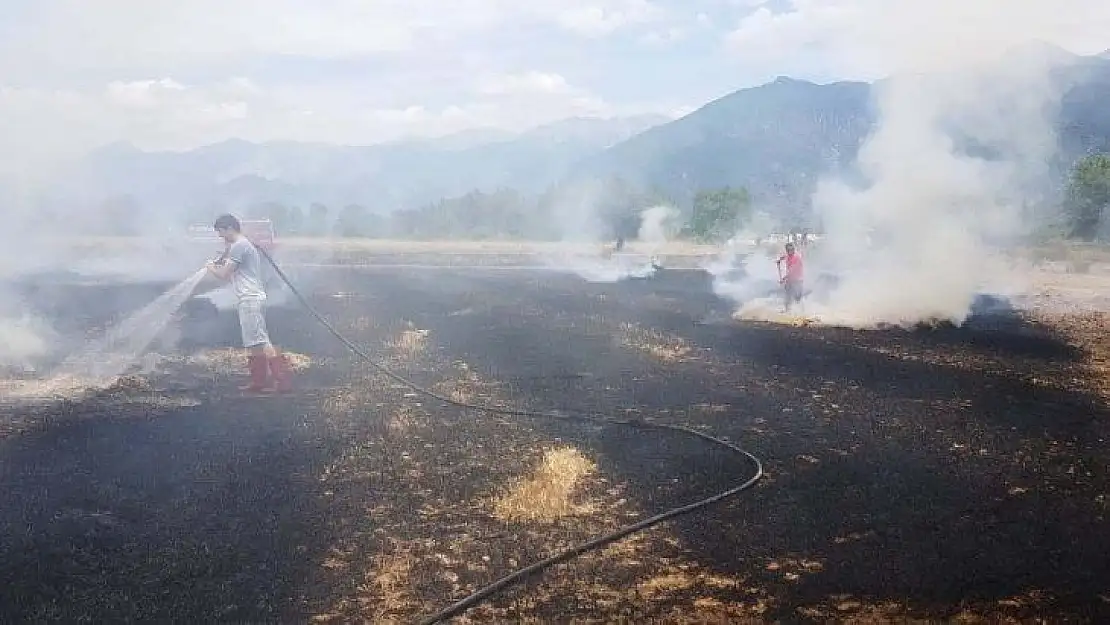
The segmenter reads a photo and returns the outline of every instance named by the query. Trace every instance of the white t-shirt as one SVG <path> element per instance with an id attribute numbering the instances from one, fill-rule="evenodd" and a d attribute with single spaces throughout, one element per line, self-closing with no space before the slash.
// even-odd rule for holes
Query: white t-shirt
<path id="1" fill-rule="evenodd" d="M 233 289 L 240 301 L 264 301 L 266 297 L 262 276 L 262 259 L 260 253 L 247 238 L 241 236 L 229 246 L 227 261 L 235 264 L 235 269 L 231 274 L 231 284 Z"/>

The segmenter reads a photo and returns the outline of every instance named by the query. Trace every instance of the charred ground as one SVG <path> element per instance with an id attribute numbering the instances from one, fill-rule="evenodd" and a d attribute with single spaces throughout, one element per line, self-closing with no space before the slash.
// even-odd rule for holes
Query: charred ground
<path id="1" fill-rule="evenodd" d="M 657 279 L 598 285 L 542 271 L 352 268 L 302 275 L 313 301 L 341 330 L 423 385 L 477 403 L 587 411 L 689 424 L 739 442 L 765 460 L 769 476 L 748 494 L 550 572 L 468 615 L 472 621 L 569 620 L 658 622 L 760 620 L 1045 617 L 1083 622 L 1110 618 L 1107 410 L 1078 337 L 1007 313 L 979 317 L 963 328 L 871 332 L 724 321 L 729 311 L 694 272 L 665 273 Z M 0 582 L 6 590 L 0 610 L 4 622 L 143 620 L 174 621 L 403 622 L 447 604 L 508 570 L 605 530 L 723 488 L 751 472 L 742 461 L 697 441 L 625 430 L 491 416 L 429 402 L 356 362 L 296 306 L 272 310 L 273 331 L 289 349 L 313 358 L 293 398 L 240 398 L 233 374 L 200 366 L 188 353 L 235 344 L 235 317 L 202 306 L 180 325 L 180 348 L 138 384 L 41 408 L 3 408 L 8 426 L 0 443 Z M 59 285 L 28 294 L 75 336 L 155 297 L 165 285 L 115 287 Z M 569 495 L 543 485 L 543 459 L 579 466 Z"/>

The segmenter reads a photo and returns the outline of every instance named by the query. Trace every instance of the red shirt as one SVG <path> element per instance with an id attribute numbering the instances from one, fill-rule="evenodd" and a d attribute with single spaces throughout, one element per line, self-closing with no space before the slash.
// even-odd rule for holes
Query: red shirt
<path id="1" fill-rule="evenodd" d="M 785 254 L 777 261 L 781 264 L 785 260 L 786 268 L 785 279 L 791 281 L 801 281 L 804 275 L 803 262 L 801 255 L 796 252 L 793 254 Z"/>

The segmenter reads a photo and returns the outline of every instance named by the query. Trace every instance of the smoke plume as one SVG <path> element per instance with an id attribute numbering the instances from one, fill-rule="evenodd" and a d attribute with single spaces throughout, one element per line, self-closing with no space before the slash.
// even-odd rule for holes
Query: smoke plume
<path id="1" fill-rule="evenodd" d="M 641 222 L 638 232 L 638 240 L 647 245 L 649 254 L 657 254 L 662 248 L 673 236 L 680 215 L 676 208 L 666 205 L 659 205 L 648 208 L 641 213 Z"/>
<path id="2" fill-rule="evenodd" d="M 1039 33 L 1037 16 L 1051 16 L 1047 2 L 987 3 L 993 10 L 941 2 L 916 10 L 918 26 L 897 37 L 881 37 L 875 50 L 896 64 L 894 76 L 874 83 L 872 91 L 878 114 L 877 124 L 860 149 L 851 180 L 837 177 L 822 179 L 812 199 L 815 216 L 824 233 L 821 241 L 806 250 L 808 299 L 805 312 L 828 324 L 867 327 L 883 324 L 909 325 L 935 321 L 964 322 L 978 293 L 1010 293 L 1021 283 L 1007 253 L 1030 229 L 1025 202 L 1052 183 L 1048 164 L 1058 153 L 1054 124 L 1065 87 L 1053 70 L 1075 58 L 1056 48 L 1035 43 Z M 774 277 L 773 259 L 750 253 L 724 267 L 716 266 L 717 290 L 751 309 L 751 297 L 768 295 L 768 278 Z M 961 35 L 974 36 L 975 45 L 959 45 Z M 892 17 L 893 23 L 905 26 L 909 17 Z"/>
<path id="3" fill-rule="evenodd" d="M 867 326 L 882 322 L 904 324 L 935 320 L 963 322 L 977 293 L 998 291 L 1011 279 L 1002 251 L 1026 232 L 1020 192 L 1031 180 L 1046 179 L 1044 165 L 1056 151 L 1051 123 L 1059 92 L 1050 82 L 1047 65 L 1034 61 L 1010 76 L 990 69 L 955 72 L 940 76 L 896 78 L 877 86 L 877 96 L 882 114 L 880 125 L 861 150 L 858 166 L 870 185 L 858 190 L 833 179 L 822 184 L 814 198 L 814 208 L 827 236 L 820 260 L 840 280 L 818 307 L 827 322 Z M 991 151 L 988 156 L 974 156 L 969 153 L 977 144 Z"/>
<path id="4" fill-rule="evenodd" d="M 663 252 L 668 241 L 672 239 L 679 223 L 680 212 L 672 206 L 655 205 L 641 211 L 636 241 L 622 250 L 616 250 L 614 241 L 597 241 L 583 251 L 579 248 L 547 260 L 548 267 L 556 270 L 573 273 L 590 282 L 615 282 L 626 279 L 647 277 L 655 271 L 654 263 L 658 255 Z M 583 239 L 570 239 L 572 243 Z"/>
<path id="5" fill-rule="evenodd" d="M 28 222 L 26 211 L 22 210 L 25 192 L 22 181 L 18 177 L 5 175 L 0 169 L 0 212 L 5 218 L 4 228 L 0 228 L 0 367 L 31 368 L 37 359 L 47 354 L 53 332 L 49 324 L 33 315 L 11 281 L 20 274 L 46 262 L 43 256 L 45 249 Z"/>

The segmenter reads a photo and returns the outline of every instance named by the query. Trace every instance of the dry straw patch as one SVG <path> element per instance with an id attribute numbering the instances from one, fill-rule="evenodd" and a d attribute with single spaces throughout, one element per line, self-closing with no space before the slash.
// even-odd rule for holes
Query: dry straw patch
<path id="1" fill-rule="evenodd" d="M 415 428 L 421 425 L 422 421 L 413 407 L 404 403 L 387 416 L 384 423 L 384 433 L 388 436 L 398 437 L 410 432 Z"/>
<path id="2" fill-rule="evenodd" d="M 58 374 L 48 378 L 36 379 L 0 379 L 0 398 L 15 400 L 34 400 L 38 399 L 75 400 L 94 394 L 100 394 L 120 398 L 126 397 L 131 398 L 137 397 L 136 402 L 158 403 L 153 400 L 156 391 L 146 378 L 138 375 L 125 375 L 112 378 L 95 378 L 69 374 Z M 166 400 L 166 405 L 173 405 L 172 401 Z M 186 405 L 197 405 L 190 403 Z"/>
<path id="3" fill-rule="evenodd" d="M 498 393 L 499 385 L 483 378 L 477 373 L 465 362 L 461 361 L 454 363 L 455 377 L 436 383 L 432 389 L 437 393 L 461 404 L 476 404 L 503 407 L 508 405 Z"/>
<path id="4" fill-rule="evenodd" d="M 622 323 L 619 328 L 619 339 L 622 345 L 638 350 L 647 354 L 657 360 L 667 363 L 683 362 L 690 358 L 694 350 L 684 341 L 678 337 L 668 336 L 652 329 L 647 329 L 633 323 Z"/>
<path id="5" fill-rule="evenodd" d="M 551 522 L 559 518 L 572 515 L 587 514 L 592 511 L 590 505 L 577 503 L 573 499 L 576 488 L 582 480 L 598 471 L 596 464 L 573 447 L 561 447 L 546 451 L 539 466 L 527 477 L 519 481 L 494 502 L 494 516 L 505 521 L 532 521 Z"/>
<path id="6" fill-rule="evenodd" d="M 199 351 L 188 359 L 189 364 L 199 366 L 213 373 L 239 373 L 245 370 L 247 366 L 247 351 L 243 349 L 225 348 Z M 284 351 L 283 355 L 287 356 L 294 371 L 304 371 L 313 365 L 311 358 L 305 355 L 294 352 Z"/>
<path id="7" fill-rule="evenodd" d="M 329 417 L 339 417 L 349 415 L 358 407 L 370 401 L 370 393 L 367 388 L 361 385 L 352 385 L 331 389 L 322 400 L 322 412 Z"/>
<path id="8" fill-rule="evenodd" d="M 388 552 L 375 556 L 372 560 L 372 567 L 366 574 L 364 582 L 360 586 L 357 601 L 360 605 L 359 613 L 366 616 L 369 623 L 402 623 L 423 606 L 414 594 L 413 570 L 418 562 L 413 543 L 394 540 Z M 341 611 L 317 615 L 315 622 L 350 622 L 344 620 Z"/>
<path id="9" fill-rule="evenodd" d="M 415 328 L 409 323 L 409 327 L 402 331 L 398 337 L 388 342 L 387 346 L 395 359 L 404 360 L 413 360 L 425 352 L 427 345 L 427 338 L 429 334 L 428 330 Z"/>
<path id="10" fill-rule="evenodd" d="M 26 379 L 0 380 L 0 398 L 13 401 L 47 399 L 78 399 L 90 392 L 96 390 L 96 386 L 100 381 L 84 377 L 65 374 L 60 374 L 44 379 Z"/>
<path id="11" fill-rule="evenodd" d="M 390 389 L 390 382 L 375 371 L 360 371 L 351 376 L 347 384 L 329 389 L 323 398 L 321 406 L 322 412 L 329 417 L 338 417 L 350 415 L 359 409 L 376 408 L 381 408 L 385 405 L 383 401 Z"/>
<path id="12" fill-rule="evenodd" d="M 412 393 L 404 393 L 403 397 L 397 397 L 398 392 L 407 391 L 407 388 L 372 371 L 368 371 L 363 374 L 353 376 L 347 384 L 329 389 L 321 399 L 320 410 L 323 415 L 332 419 L 344 419 L 358 413 L 362 423 L 371 425 L 373 434 L 378 437 L 393 438 L 409 434 L 427 425 L 427 421 L 417 408 L 421 405 Z"/>
<path id="13" fill-rule="evenodd" d="M 361 316 L 352 320 L 348 325 L 348 330 L 355 333 L 362 333 L 368 331 L 377 326 L 371 318 L 363 316 Z"/>
<path id="14" fill-rule="evenodd" d="M 410 550 L 402 548 L 394 552 L 382 555 L 374 558 L 375 566 L 369 577 L 367 588 L 378 600 L 375 622 L 408 614 L 419 604 L 413 597 L 411 575 L 416 561 Z"/>
<path id="15" fill-rule="evenodd" d="M 148 406 L 154 408 L 162 408 L 166 409 L 185 408 L 200 406 L 202 402 L 195 398 L 185 396 L 175 397 L 171 397 L 159 395 L 150 395 L 126 399 L 126 403 Z"/>
<path id="16" fill-rule="evenodd" d="M 837 622 L 854 625 L 873 625 L 889 623 L 904 623 L 910 625 L 922 625 L 938 622 L 934 619 L 926 619 L 910 616 L 914 606 L 896 601 L 887 601 L 876 603 L 848 594 L 828 595 L 820 604 L 800 606 L 794 611 L 801 616 L 810 620 L 829 622 Z M 1009 597 L 989 603 L 984 602 L 967 608 L 949 618 L 946 622 L 971 625 L 982 625 L 1002 623 L 1047 622 L 1073 622 L 1074 615 L 1056 612 L 1046 604 L 1052 597 L 1049 593 L 1035 589 L 1019 595 Z"/>

